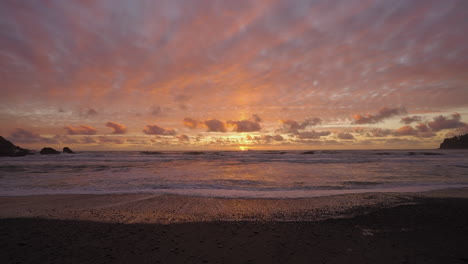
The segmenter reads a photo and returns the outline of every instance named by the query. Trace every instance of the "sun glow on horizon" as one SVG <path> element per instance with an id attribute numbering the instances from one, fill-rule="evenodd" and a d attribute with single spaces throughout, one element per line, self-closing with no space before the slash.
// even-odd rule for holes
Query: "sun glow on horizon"
<path id="1" fill-rule="evenodd" d="M 239 150 L 242 151 L 248 151 L 249 149 L 249 147 L 245 146 L 239 146 Z"/>

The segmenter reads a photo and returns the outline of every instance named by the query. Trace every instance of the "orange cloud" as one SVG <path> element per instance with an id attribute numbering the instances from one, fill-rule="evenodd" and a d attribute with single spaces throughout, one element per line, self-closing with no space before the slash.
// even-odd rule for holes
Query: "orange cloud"
<path id="1" fill-rule="evenodd" d="M 124 134 L 128 131 L 127 130 L 126 126 L 123 125 L 115 122 L 110 121 L 106 123 L 106 126 L 112 128 L 113 130 L 112 134 Z"/>
<path id="2" fill-rule="evenodd" d="M 199 121 L 192 118 L 184 118 L 183 123 L 183 125 L 191 129 L 193 129 L 197 128 L 200 124 L 200 122 Z"/>
<path id="3" fill-rule="evenodd" d="M 94 128 L 90 126 L 86 125 L 80 125 L 79 127 L 67 126 L 63 128 L 67 131 L 67 133 L 70 135 L 93 135 L 97 133 L 97 130 Z"/>

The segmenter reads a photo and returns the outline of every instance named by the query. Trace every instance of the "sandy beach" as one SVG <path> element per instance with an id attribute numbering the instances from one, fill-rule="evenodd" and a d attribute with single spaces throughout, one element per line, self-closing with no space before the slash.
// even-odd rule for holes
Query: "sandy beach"
<path id="1" fill-rule="evenodd" d="M 420 193 L 373 193 L 299 199 L 231 199 L 139 194 L 117 195 L 67 195 L 0 197 L 0 218 L 1 249 L 0 258 L 3 263 L 339 263 L 468 263 L 468 257 L 468 189 L 453 189 Z"/>

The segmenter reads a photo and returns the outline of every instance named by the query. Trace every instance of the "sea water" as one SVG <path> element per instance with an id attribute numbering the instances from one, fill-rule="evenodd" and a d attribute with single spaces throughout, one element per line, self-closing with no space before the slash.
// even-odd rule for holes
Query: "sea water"
<path id="1" fill-rule="evenodd" d="M 214 197 L 289 198 L 310 197 L 348 193 L 375 192 L 401 192 L 463 187 L 468 187 L 468 150 L 352 150 L 334 151 L 315 151 L 307 155 L 302 151 L 234 151 L 182 152 L 82 152 L 75 154 L 45 155 L 33 155 L 24 157 L 0 158 L 0 196 L 58 194 L 98 194 L 131 193 L 174 194 Z"/>

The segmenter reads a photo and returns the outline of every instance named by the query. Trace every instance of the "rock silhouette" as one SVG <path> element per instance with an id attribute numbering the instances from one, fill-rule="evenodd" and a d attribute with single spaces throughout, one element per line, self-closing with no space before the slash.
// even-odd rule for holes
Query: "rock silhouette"
<path id="1" fill-rule="evenodd" d="M 42 155 L 56 154 L 60 154 L 60 152 L 54 149 L 49 147 L 46 147 L 44 148 L 40 151 L 41 156 Z"/>
<path id="2" fill-rule="evenodd" d="M 461 135 L 450 138 L 446 138 L 440 145 L 440 149 L 468 149 L 468 134 L 464 134 L 466 135 Z"/>
<path id="3" fill-rule="evenodd" d="M 27 149 L 24 149 L 14 145 L 13 143 L 0 136 L 0 156 L 18 157 L 19 156 L 33 155 L 32 151 Z"/>
<path id="4" fill-rule="evenodd" d="M 64 147 L 63 149 L 63 153 L 74 154 L 76 153 L 73 151 L 68 147 Z"/>

